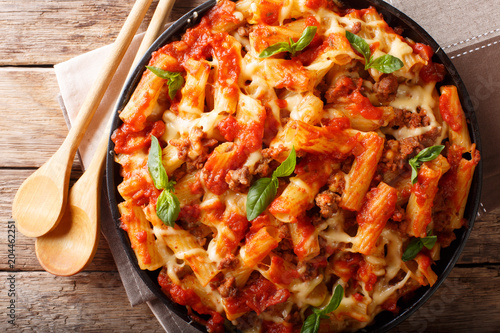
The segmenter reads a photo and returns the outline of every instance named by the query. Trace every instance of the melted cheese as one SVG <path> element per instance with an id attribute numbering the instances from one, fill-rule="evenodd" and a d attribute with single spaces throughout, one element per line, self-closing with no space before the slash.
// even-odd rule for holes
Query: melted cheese
<path id="1" fill-rule="evenodd" d="M 353 251 L 356 212 L 347 212 L 337 207 L 338 212 L 327 218 L 317 215 L 310 222 L 316 228 L 311 232 L 297 233 L 288 240 L 305 249 L 315 242 L 324 247 L 315 258 L 300 259 L 288 246 L 269 249 L 268 256 L 254 266 L 246 267 L 243 259 L 245 238 L 231 251 L 221 250 L 221 244 L 237 240 L 235 232 L 226 220 L 232 213 L 246 216 L 247 194 L 228 190 L 219 196 L 210 192 L 206 186 L 204 168 L 199 174 L 203 195 L 199 204 L 200 216 L 194 229 L 181 230 L 182 222 L 174 228 L 164 226 L 156 214 L 154 201 L 144 208 L 156 239 L 154 247 L 161 258 L 166 273 L 173 283 L 195 291 L 208 308 L 224 314 L 224 297 L 208 283 L 216 276 L 224 284 L 234 277 L 238 288 L 244 288 L 254 269 L 274 284 L 270 268 L 270 258 L 295 256 L 286 267 L 297 272 L 287 287 L 277 283 L 278 288 L 286 287 L 291 294 L 287 300 L 259 314 L 255 324 L 245 332 L 260 332 L 263 320 L 282 324 L 297 311 L 304 317 L 310 307 L 322 307 L 327 303 L 335 286 L 341 283 L 347 292 L 336 311 L 331 314 L 330 328 L 351 330 L 365 327 L 382 309 L 381 305 L 416 277 L 402 260 L 403 244 L 409 237 L 402 232 L 393 230 L 391 221 L 382 231 L 376 243 L 366 255 Z M 182 112 L 164 109 L 155 99 L 149 120 L 162 118 L 167 128 L 162 138 L 164 144 L 174 139 L 198 137 L 200 130 L 208 137 L 223 141 L 216 128 L 219 122 L 230 114 L 234 114 L 240 123 L 249 123 L 264 115 L 275 118 L 276 122 L 267 120 L 265 130 L 269 132 L 269 124 L 273 125 L 280 135 L 288 118 L 307 123 L 312 126 L 324 126 L 328 119 L 344 117 L 341 111 L 345 105 L 330 105 L 325 109 L 320 91 L 325 84 L 329 88 L 343 75 L 358 79 L 357 67 L 365 60 L 355 53 L 343 37 L 346 30 L 359 29 L 358 35 L 371 44 L 375 44 L 373 58 L 388 54 L 400 58 L 406 65 L 395 73 L 400 84 L 395 98 L 388 106 L 416 113 L 423 109 L 429 119 L 429 126 L 414 128 L 386 128 L 387 122 L 375 131 L 385 139 L 385 133 L 398 140 L 422 135 L 436 128 L 441 131 L 435 142 L 440 142 L 446 137 L 447 127 L 437 115 L 438 100 L 435 83 L 421 84 L 411 62 L 426 64 L 406 42 L 387 29 L 384 21 L 372 13 L 358 19 L 355 13 L 342 17 L 326 8 L 312 9 L 306 6 L 307 0 L 282 0 L 278 15 L 278 21 L 296 33 L 304 24 L 307 16 L 313 16 L 321 25 L 317 32 L 324 40 L 338 41 L 327 46 L 306 68 L 298 64 L 297 76 L 302 73 L 309 84 L 306 90 L 293 91 L 287 84 L 294 81 L 294 75 L 286 72 L 288 68 L 269 65 L 279 63 L 285 65 L 286 54 L 279 54 L 268 59 L 259 58 L 250 38 L 239 34 L 236 25 L 227 32 L 238 48 L 243 47 L 247 52 L 238 62 L 238 97 L 230 103 L 223 86 L 217 80 L 223 67 L 224 56 L 208 61 L 210 68 L 206 88 L 198 90 L 208 95 L 203 108 L 196 108 L 187 102 L 178 106 Z M 146 147 L 130 154 L 118 154 L 115 159 L 127 171 L 119 192 L 132 196 L 142 190 L 134 178 L 139 176 L 151 183 L 146 164 L 148 156 Z M 255 24 L 260 20 L 262 2 L 255 0 L 239 0 L 233 15 L 240 23 Z M 307 182 L 292 176 L 287 180 L 307 193 L 313 193 L 301 202 L 309 211 L 305 214 L 310 217 L 317 213 L 318 207 L 312 209 L 316 193 Z M 254 230 L 263 222 L 267 231 L 282 242 L 284 223 L 265 211 L 270 220 L 249 221 Z M 373 86 L 383 74 L 374 69 L 369 69 L 370 79 L 363 82 L 363 87 L 372 103 L 380 103 Z M 163 163 L 168 165 L 168 174 L 175 178 L 175 172 L 184 162 L 174 159 L 178 149 L 169 149 L 175 145 L 167 145 Z M 262 149 L 250 153 L 243 165 L 254 175 L 255 167 L 263 160 Z M 201 267 L 209 266 L 205 277 L 193 266 L 190 271 L 186 264 L 195 266 L 189 258 L 203 258 Z M 239 259 L 236 269 L 218 265 L 230 256 Z M 196 141 L 192 143 L 188 158 L 195 159 L 202 151 Z M 211 208 L 224 207 L 222 216 L 210 215 Z M 310 270 L 315 260 L 327 262 L 326 267 L 320 265 L 316 271 Z M 350 185 L 354 178 L 344 174 L 344 185 Z M 296 147 L 299 158 L 307 151 Z M 128 186 L 138 186 L 137 191 L 126 191 Z M 325 180 L 321 191 L 332 185 Z M 338 167 L 345 157 L 338 155 Z M 286 74 L 270 72 L 279 68 Z M 192 203 L 185 202 L 180 206 L 184 209 Z M 378 279 L 374 282 L 371 275 L 358 276 L 371 273 Z M 343 192 L 341 184 L 334 191 Z M 191 82 L 191 88 L 198 88 L 195 82 Z M 227 78 L 226 83 L 233 84 L 232 79 Z M 355 268 L 350 272 L 349 263 Z M 359 133 L 349 128 L 350 133 Z M 230 47 L 222 43 L 221 48 Z M 156 91 L 148 91 L 152 96 Z M 361 266 L 367 270 L 360 272 Z"/>
<path id="2" fill-rule="evenodd" d="M 397 140 L 401 140 L 405 138 L 418 136 L 426 133 L 434 128 L 438 128 L 441 132 L 441 126 L 437 121 L 434 112 L 437 106 L 437 102 L 434 96 L 435 87 L 435 83 L 430 83 L 423 86 L 407 85 L 403 84 L 399 85 L 395 100 L 390 103 L 390 106 L 400 109 L 409 111 L 416 113 L 419 108 L 425 111 L 427 116 L 430 120 L 430 124 L 428 126 L 413 128 L 402 127 L 398 129 L 393 129 L 388 127 L 383 129 L 383 133 L 393 135 Z"/>

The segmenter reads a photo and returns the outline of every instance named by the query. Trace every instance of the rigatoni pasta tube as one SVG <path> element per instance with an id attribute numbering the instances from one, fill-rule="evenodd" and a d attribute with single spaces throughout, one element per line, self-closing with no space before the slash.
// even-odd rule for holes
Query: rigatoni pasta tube
<path id="1" fill-rule="evenodd" d="M 433 202 L 438 190 L 438 184 L 441 177 L 450 167 L 450 166 L 446 159 L 441 154 L 437 158 L 429 162 L 423 163 L 418 173 L 417 182 L 412 188 L 411 193 L 406 210 L 406 217 L 409 222 L 407 233 L 410 235 L 416 237 L 425 237 L 427 233 L 426 229 L 430 222 L 431 222 Z"/>
<path id="2" fill-rule="evenodd" d="M 377 168 L 377 165 L 381 157 L 384 145 L 384 140 L 375 133 L 373 131 L 362 135 L 360 141 L 362 149 L 358 154 L 355 154 L 355 160 L 346 178 L 346 183 L 344 192 L 343 192 L 340 205 L 344 208 L 349 210 L 356 211 L 360 209 L 373 177 Z"/>
<path id="3" fill-rule="evenodd" d="M 121 202 L 118 206 L 121 216 L 122 229 L 126 231 L 129 237 L 131 244 L 131 246 L 138 260 L 139 267 L 144 270 L 155 270 L 163 266 L 164 263 L 156 248 L 155 241 L 155 237 L 149 223 L 140 207 L 133 204 L 132 200 Z"/>
<path id="4" fill-rule="evenodd" d="M 361 253 L 366 255 L 370 254 L 385 226 L 388 220 L 394 212 L 397 199 L 397 190 L 394 188 L 382 182 L 377 187 L 372 189 L 366 196 L 366 199 L 356 217 L 356 220 L 358 224 L 358 230 L 352 247 L 353 251 Z"/>
<path id="5" fill-rule="evenodd" d="M 439 99 L 439 109 L 442 118 L 449 126 L 448 134 L 450 139 L 450 143 L 459 145 L 469 151 L 471 150 L 471 143 L 464 112 L 461 105 L 456 87 L 454 86 L 441 86 L 441 95 Z"/>

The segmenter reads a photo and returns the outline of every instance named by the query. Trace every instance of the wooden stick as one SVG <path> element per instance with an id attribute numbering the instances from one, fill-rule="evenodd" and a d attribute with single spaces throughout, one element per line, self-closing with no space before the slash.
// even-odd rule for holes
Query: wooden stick
<path id="1" fill-rule="evenodd" d="M 147 30 L 141 43 L 133 62 L 133 64 L 129 73 L 130 74 L 148 49 L 153 43 L 156 39 L 160 33 L 166 19 L 169 15 L 176 0 L 160 0 L 156 8 Z"/>

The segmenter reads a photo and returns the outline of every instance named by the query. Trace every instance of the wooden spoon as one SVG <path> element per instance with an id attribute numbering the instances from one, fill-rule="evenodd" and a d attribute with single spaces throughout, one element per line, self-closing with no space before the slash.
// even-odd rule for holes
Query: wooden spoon
<path id="1" fill-rule="evenodd" d="M 100 231 L 99 224 L 100 188 L 102 169 L 107 147 L 107 138 L 103 137 L 88 168 L 71 189 L 67 206 L 60 222 L 54 229 L 43 236 L 37 238 L 35 245 L 35 252 L 40 263 L 45 270 L 55 275 L 68 276 L 80 272 L 93 258 L 97 249 Z"/>
<path id="2" fill-rule="evenodd" d="M 58 226 L 52 231 L 36 239 L 36 254 L 40 263 L 45 270 L 55 275 L 68 276 L 80 272 L 87 264 L 91 262 L 96 252 L 99 236 L 99 218 L 100 188 L 103 163 L 106 155 L 111 126 L 112 116 L 110 116 L 107 126 L 89 167 L 71 189 L 66 210 Z M 160 31 L 165 17 L 170 13 L 174 0 L 160 0 L 134 60 L 129 75 L 134 69 L 136 65 L 156 38 Z"/>
<path id="3" fill-rule="evenodd" d="M 110 55 L 105 63 L 87 96 L 79 112 L 77 119 L 60 148 L 46 163 L 25 180 L 18 190 L 13 202 L 12 215 L 20 232 L 29 237 L 39 237 L 52 230 L 58 223 L 62 217 L 66 205 L 69 181 L 73 159 L 79 144 L 116 70 L 150 5 L 153 0 L 137 0 L 132 9 L 112 48 Z"/>

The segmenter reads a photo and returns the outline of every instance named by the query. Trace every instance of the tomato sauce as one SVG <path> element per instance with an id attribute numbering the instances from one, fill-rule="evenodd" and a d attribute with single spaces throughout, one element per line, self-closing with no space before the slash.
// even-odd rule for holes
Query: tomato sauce
<path id="1" fill-rule="evenodd" d="M 298 241 L 294 246 L 294 253 L 298 256 L 299 260 L 303 260 L 310 253 L 308 245 L 312 236 L 314 235 L 316 229 L 309 219 L 305 217 L 297 218 L 297 226 L 296 230 L 300 237 Z"/>
<path id="2" fill-rule="evenodd" d="M 191 205 L 185 205 L 181 208 L 178 219 L 189 222 L 194 222 L 198 221 L 201 214 L 201 212 L 200 208 L 198 204 L 195 204 Z"/>
<path id="3" fill-rule="evenodd" d="M 374 285 L 377 281 L 377 275 L 373 274 L 371 265 L 368 264 L 364 261 L 362 261 L 359 268 L 357 272 L 357 280 L 359 281 L 363 281 L 365 284 L 365 289 L 368 291 L 372 291 Z"/>
<path id="4" fill-rule="evenodd" d="M 354 299 L 359 302 L 362 302 L 363 300 L 363 295 L 361 295 L 361 294 L 357 292 L 358 293 L 353 294 Z"/>
<path id="5" fill-rule="evenodd" d="M 427 83 L 434 82 L 441 82 L 445 77 L 445 69 L 444 65 L 436 63 L 429 61 L 429 63 L 425 66 L 423 66 L 419 73 L 420 77 L 423 81 Z"/>
<path id="6" fill-rule="evenodd" d="M 226 241 L 230 242 L 229 248 L 233 249 L 245 236 L 249 227 L 249 223 L 246 217 L 235 212 L 231 212 L 229 216 L 225 219 L 226 225 L 230 228 L 234 235 L 234 239 L 228 240 Z"/>
<path id="7" fill-rule="evenodd" d="M 420 43 L 407 43 L 413 48 L 413 52 L 421 56 L 421 58 L 422 58 L 427 61 L 431 60 L 432 57 L 434 53 L 431 47 L 428 45 Z"/>
<path id="8" fill-rule="evenodd" d="M 208 12 L 207 16 L 207 20 L 211 28 L 212 27 L 217 27 L 222 25 L 226 25 L 231 23 L 236 24 L 240 21 L 236 18 L 233 14 L 236 8 L 236 4 L 232 1 L 222 0 Z"/>
<path id="9" fill-rule="evenodd" d="M 356 90 L 350 97 L 352 103 L 346 108 L 354 114 L 358 113 L 363 117 L 367 119 L 373 120 L 377 120 L 381 119 L 383 114 L 381 109 L 376 107 L 372 105 L 370 101 L 367 97 L 363 96 L 359 90 Z"/>
<path id="10" fill-rule="evenodd" d="M 452 111 L 454 110 L 458 111 L 460 105 L 452 105 L 453 101 L 448 91 L 445 90 L 439 99 L 439 110 L 441 114 L 443 119 L 455 132 L 459 132 L 463 127 L 461 113 Z"/>
<path id="11" fill-rule="evenodd" d="M 349 118 L 345 117 L 337 117 L 339 118 L 335 118 L 329 119 L 326 125 L 328 128 L 334 131 L 341 131 L 350 128 L 351 126 Z"/>
<path id="12" fill-rule="evenodd" d="M 143 258 L 142 259 L 143 264 L 147 265 L 151 263 L 151 259 L 149 251 L 147 245 L 144 243 L 139 243 L 139 248 L 132 246 L 138 253 L 139 254 L 139 258 Z"/>
<path id="13" fill-rule="evenodd" d="M 275 2 L 264 0 L 260 0 L 258 6 L 261 9 L 259 18 L 262 23 L 269 25 L 273 25 L 278 22 L 279 17 L 279 13 L 281 9 L 282 5 L 280 2 Z"/>
<path id="14" fill-rule="evenodd" d="M 229 141 L 233 141 L 237 136 L 240 129 L 238 122 L 232 115 L 229 116 L 222 120 L 217 124 L 217 128 L 222 136 L 223 136 L 225 140 Z"/>
<path id="15" fill-rule="evenodd" d="M 226 176 L 229 170 L 234 170 L 242 166 L 245 162 L 248 156 L 244 150 L 244 146 L 235 144 L 230 152 L 220 152 L 215 150 L 209 157 L 203 168 L 206 175 L 205 183 L 208 189 L 213 193 L 219 195 L 223 194 L 229 187 L 225 179 Z M 221 159 L 223 160 L 227 159 L 227 163 L 221 164 Z M 223 154 L 226 156 L 221 156 Z"/>
<path id="16" fill-rule="evenodd" d="M 336 259 L 333 263 L 335 270 L 335 274 L 339 276 L 342 280 L 346 282 L 353 277 L 354 277 L 358 269 L 359 269 L 360 263 L 363 260 L 361 254 L 357 253 L 346 253 L 340 258 Z"/>
<path id="17" fill-rule="evenodd" d="M 273 256 L 271 260 L 271 264 L 269 269 L 267 273 L 268 273 L 269 277 L 274 283 L 282 285 L 288 285 L 294 280 L 292 279 L 300 278 L 300 274 L 296 270 L 291 267 L 285 267 L 285 261 L 281 258 L 277 256 Z"/>
<path id="18" fill-rule="evenodd" d="M 130 154 L 140 149 L 151 146 L 151 135 L 158 137 L 162 136 L 165 131 L 165 124 L 160 120 L 152 124 L 148 123 L 144 129 L 138 132 L 135 132 L 133 127 L 127 124 L 121 126 L 112 134 L 111 138 L 115 145 L 115 152 L 118 153 Z"/>
<path id="19" fill-rule="evenodd" d="M 423 206 L 428 198 L 434 196 L 432 192 L 431 194 L 432 189 L 431 186 L 433 179 L 426 175 L 419 173 L 417 180 L 418 180 L 416 184 L 414 184 L 412 189 L 417 199 L 417 203 L 419 206 Z"/>
<path id="20" fill-rule="evenodd" d="M 238 144 L 242 146 L 244 154 L 249 154 L 261 148 L 262 146 L 262 141 L 264 134 L 265 114 L 263 114 L 258 121 L 254 121 L 247 124 L 240 124 L 239 128 L 241 129 L 237 136 Z"/>
<path id="21" fill-rule="evenodd" d="M 431 263 L 432 263 L 430 257 L 422 253 L 419 253 L 416 259 L 418 263 L 419 269 L 425 272 L 429 270 Z"/>
<path id="22" fill-rule="evenodd" d="M 266 309 L 270 306 L 285 302 L 290 297 L 290 292 L 285 289 L 280 289 L 271 282 L 260 275 L 257 279 L 251 282 L 240 291 L 238 297 L 226 297 L 225 302 L 226 308 L 229 313 L 234 314 L 243 312 L 254 311 L 258 314 L 262 313 Z"/>
<path id="23" fill-rule="evenodd" d="M 304 91 L 308 88 L 309 82 L 310 79 L 306 69 L 304 68 L 302 63 L 296 59 L 296 57 L 291 60 L 284 60 L 276 65 L 275 70 L 280 72 L 281 80 L 277 82 L 275 88 L 281 89 L 282 88 L 287 88 L 290 90 L 295 91 L 299 90 Z"/>
<path id="24" fill-rule="evenodd" d="M 286 322 L 280 323 L 275 323 L 277 322 L 262 320 L 261 332 L 270 333 L 292 333 L 293 331 L 293 326 L 290 324 Z"/>
<path id="25" fill-rule="evenodd" d="M 158 276 L 158 282 L 165 294 L 170 296 L 174 302 L 178 303 L 178 304 L 191 307 L 193 310 L 200 314 L 207 314 L 211 316 L 211 319 L 206 323 L 208 331 L 220 333 L 224 332 L 224 318 L 220 314 L 204 305 L 198 295 L 192 290 L 188 290 L 184 289 L 180 286 L 173 283 L 172 282 L 165 273 L 161 272 Z"/>
<path id="26" fill-rule="evenodd" d="M 131 191 L 124 193 L 132 198 L 132 201 L 135 205 L 140 206 L 146 205 L 150 203 L 156 203 L 157 199 L 161 192 L 160 190 L 156 189 L 153 183 L 148 181 L 149 180 L 140 173 L 136 173 L 138 174 L 133 174 L 127 177 L 133 185 L 130 189 L 136 190 L 135 192 Z"/>
<path id="27" fill-rule="evenodd" d="M 147 241 L 147 232 L 144 230 L 134 233 L 137 240 L 139 243 L 143 243 Z"/>
<path id="28" fill-rule="evenodd" d="M 320 8 L 321 7 L 326 7 L 327 5 L 327 1 L 323 0 L 306 0 L 305 5 L 310 8 L 316 10 Z"/>
<path id="29" fill-rule="evenodd" d="M 195 177 L 195 181 L 189 184 L 189 188 L 191 193 L 194 194 L 203 194 L 204 192 L 203 186 L 200 180 L 200 173 L 197 173 Z"/>
<path id="30" fill-rule="evenodd" d="M 370 51 L 372 55 L 379 47 L 380 45 L 380 42 L 376 41 L 374 43 L 370 44 Z"/>
<path id="31" fill-rule="evenodd" d="M 391 312 L 395 314 L 399 313 L 399 308 L 397 305 L 397 299 L 393 298 L 390 298 L 386 300 L 381 306 L 383 309 Z"/>

